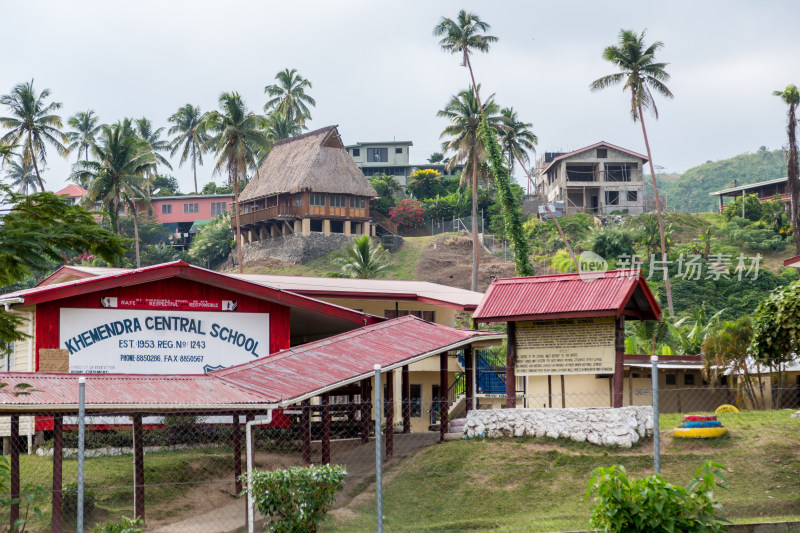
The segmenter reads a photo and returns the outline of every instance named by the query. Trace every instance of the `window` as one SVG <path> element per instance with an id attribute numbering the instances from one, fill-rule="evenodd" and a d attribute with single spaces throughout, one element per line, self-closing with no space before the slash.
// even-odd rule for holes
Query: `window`
<path id="1" fill-rule="evenodd" d="M 403 149 L 400 147 L 394 149 L 396 154 L 401 154 L 403 153 Z"/>
<path id="2" fill-rule="evenodd" d="M 627 191 L 627 201 L 630 202 L 637 202 L 638 200 L 638 192 L 634 190 L 635 191 Z"/>
<path id="3" fill-rule="evenodd" d="M 618 181 L 627 182 L 632 181 L 631 176 L 632 170 L 637 168 L 637 164 L 605 164 L 605 181 Z"/>
<path id="4" fill-rule="evenodd" d="M 300 195 L 296 196 L 296 206 L 302 206 L 302 197 L 303 196 Z"/>
<path id="5" fill-rule="evenodd" d="M 684 385 L 694 385 L 695 383 L 695 375 L 693 374 L 684 374 Z"/>
<path id="6" fill-rule="evenodd" d="M 198 213 L 199 211 L 199 203 L 184 203 L 183 206 L 184 207 L 183 211 L 185 214 L 192 213 Z"/>
<path id="7" fill-rule="evenodd" d="M 676 374 L 666 374 L 665 379 L 666 377 L 666 385 L 676 385 Z"/>
<path id="8" fill-rule="evenodd" d="M 172 205 L 170 204 L 162 204 L 161 207 L 161 214 L 172 214 Z"/>
<path id="9" fill-rule="evenodd" d="M 435 315 L 434 311 L 406 310 L 399 310 L 399 314 L 396 313 L 395 309 L 389 309 L 384 311 L 384 318 L 393 318 L 406 316 L 411 315 L 421 318 L 429 322 L 434 322 Z"/>
<path id="10" fill-rule="evenodd" d="M 355 208 L 364 209 L 365 207 L 365 198 L 363 197 L 350 197 L 350 206 L 351 208 Z"/>
<path id="11" fill-rule="evenodd" d="M 619 205 L 619 191 L 605 191 L 605 201 L 606 205 Z"/>
<path id="12" fill-rule="evenodd" d="M 333 196 L 333 194 L 330 198 L 330 203 L 331 207 L 339 207 L 343 208 L 346 207 L 346 197 L 344 196 L 337 196 L 339 195 Z"/>
<path id="13" fill-rule="evenodd" d="M 421 385 L 414 384 L 410 384 L 410 417 L 418 418 L 422 417 L 422 394 Z"/>
<path id="14" fill-rule="evenodd" d="M 227 212 L 227 202 L 211 202 L 211 216 L 214 217 Z"/>
<path id="15" fill-rule="evenodd" d="M 367 162 L 388 162 L 388 148 L 367 148 Z"/>
<path id="16" fill-rule="evenodd" d="M 325 206 L 325 196 L 321 194 L 312 194 L 314 193 L 310 194 L 310 205 L 315 206 Z"/>
<path id="17" fill-rule="evenodd" d="M 567 165 L 566 169 L 568 181 L 572 181 L 589 182 L 594 181 L 594 167 L 590 165 Z"/>
<path id="18" fill-rule="evenodd" d="M 607 158 L 607 149 L 603 148 L 598 148 L 596 151 L 596 157 L 599 158 Z"/>
<path id="19" fill-rule="evenodd" d="M 352 151 L 352 156 L 355 157 L 360 157 L 360 149 L 358 148 L 353 148 Z"/>

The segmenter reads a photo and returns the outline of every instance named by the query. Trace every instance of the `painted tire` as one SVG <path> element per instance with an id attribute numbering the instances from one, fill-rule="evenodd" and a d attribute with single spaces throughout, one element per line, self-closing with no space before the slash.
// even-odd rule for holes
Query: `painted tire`
<path id="1" fill-rule="evenodd" d="M 721 427 L 722 425 L 720 421 L 705 420 L 707 421 L 686 422 L 681 423 L 680 427 L 685 428 L 706 428 Z"/>
<path id="2" fill-rule="evenodd" d="M 689 422 L 708 421 L 717 421 L 717 415 L 685 415 L 684 420 Z"/>
<path id="3" fill-rule="evenodd" d="M 729 404 L 726 404 L 719 406 L 715 411 L 716 414 L 727 412 L 735 413 L 739 413 L 740 411 L 734 406 Z"/>
<path id="4" fill-rule="evenodd" d="M 711 428 L 675 428 L 673 433 L 675 437 L 682 438 L 712 438 L 719 437 L 727 433 L 727 428 L 721 427 L 715 427 Z"/>

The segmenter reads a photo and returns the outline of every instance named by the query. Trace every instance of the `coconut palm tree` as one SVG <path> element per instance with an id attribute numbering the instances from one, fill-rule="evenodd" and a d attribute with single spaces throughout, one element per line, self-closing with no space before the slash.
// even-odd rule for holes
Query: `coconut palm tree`
<path id="1" fill-rule="evenodd" d="M 160 154 L 170 149 L 170 141 L 162 140 L 161 136 L 165 128 L 153 129 L 153 125 L 149 119 L 143 117 L 135 120 L 135 126 L 138 134 L 147 144 L 155 157 L 157 164 L 161 164 L 172 170 L 172 167 L 169 161 Z"/>
<path id="2" fill-rule="evenodd" d="M 532 124 L 523 122 L 518 118 L 518 114 L 513 107 L 508 108 L 504 108 L 500 111 L 502 127 L 498 131 L 498 141 L 502 148 L 508 155 L 509 175 L 513 175 L 515 159 L 520 159 L 527 165 L 530 161 L 529 152 L 535 152 L 535 147 L 538 143 L 538 138 L 531 130 Z"/>
<path id="3" fill-rule="evenodd" d="M 243 273 L 240 225 L 240 217 L 238 205 L 239 191 L 239 181 L 246 178 L 248 170 L 255 170 L 257 163 L 257 152 L 266 148 L 268 141 L 264 132 L 266 121 L 265 117 L 249 112 L 245 103 L 237 92 L 226 92 L 219 96 L 219 110 L 208 113 L 204 120 L 204 128 L 211 134 L 204 147 L 214 151 L 217 157 L 214 173 L 227 173 L 229 184 L 233 186 L 237 257 L 239 272 Z"/>
<path id="4" fill-rule="evenodd" d="M 277 73 L 275 77 L 278 83 L 266 86 L 263 91 L 271 97 L 264 107 L 266 114 L 278 113 L 298 124 L 302 129 L 306 129 L 305 122 L 311 119 L 309 106 L 313 107 L 317 104 L 314 99 L 306 93 L 306 89 L 312 88 L 311 82 L 298 73 L 296 69 L 286 69 Z"/>
<path id="5" fill-rule="evenodd" d="M 14 154 L 14 152 L 18 147 L 18 145 L 11 143 L 5 144 L 7 143 L 0 142 L 0 169 L 2 169 L 7 160 L 11 158 Z"/>
<path id="6" fill-rule="evenodd" d="M 23 149 L 22 156 L 27 162 L 32 162 L 41 190 L 44 191 L 44 185 L 38 165 L 39 160 L 44 166 L 46 162 L 46 150 L 47 144 L 51 144 L 60 155 L 65 155 L 67 150 L 64 144 L 66 138 L 61 131 L 62 125 L 61 118 L 54 112 L 61 108 L 61 103 L 55 102 L 46 103 L 51 94 L 48 88 L 37 94 L 32 81 L 16 85 L 12 90 L 10 94 L 0 97 L 0 103 L 8 107 L 10 112 L 10 116 L 0 118 L 0 124 L 11 130 L 0 139 L 1 143 L 20 143 Z"/>
<path id="7" fill-rule="evenodd" d="M 67 139 L 70 143 L 66 149 L 70 152 L 77 152 L 79 160 L 83 151 L 84 160 L 88 161 L 90 148 L 94 146 L 97 134 L 100 132 L 99 118 L 92 109 L 86 111 L 77 113 L 68 119 L 67 124 L 72 130 L 65 134 Z"/>
<path id="8" fill-rule="evenodd" d="M 474 50 L 486 53 L 489 49 L 490 43 L 498 41 L 497 37 L 483 34 L 492 28 L 489 24 L 481 20 L 478 15 L 461 10 L 455 20 L 443 17 L 433 30 L 433 35 L 442 37 L 439 44 L 444 51 L 454 54 L 458 53 L 462 54 L 462 66 L 466 66 L 469 70 L 476 96 L 478 91 L 469 57 Z"/>
<path id="9" fill-rule="evenodd" d="M 119 215 L 126 207 L 134 217 L 134 234 L 137 268 L 140 264 L 137 212 L 137 202 L 148 200 L 147 190 L 149 181 L 148 177 L 155 173 L 156 157 L 149 145 L 134 129 L 129 118 L 110 126 L 104 125 L 98 140 L 92 149 L 95 160 L 79 162 L 71 176 L 73 180 L 87 185 L 87 193 L 81 201 L 87 206 L 91 206 L 98 202 L 107 210 L 113 232 L 119 233 Z"/>
<path id="10" fill-rule="evenodd" d="M 653 96 L 653 91 L 669 99 L 674 96 L 664 83 L 671 78 L 665 70 L 667 63 L 656 62 L 655 55 L 664 45 L 659 40 L 647 46 L 644 41 L 646 30 L 638 34 L 630 30 L 620 30 L 618 44 L 606 47 L 603 53 L 603 58 L 617 66 L 619 72 L 601 77 L 590 84 L 591 91 L 599 91 L 611 86 L 623 84 L 623 91 L 629 91 L 631 99 L 630 112 L 634 122 L 640 122 L 649 161 L 660 234 L 662 262 L 667 265 L 667 257 L 664 226 L 652 156 L 644 120 L 643 110 L 648 109 L 657 120 L 658 112 Z M 669 313 L 674 314 L 671 289 L 668 271 L 665 267 L 663 273 Z"/>
<path id="11" fill-rule="evenodd" d="M 452 97 L 444 109 L 437 112 L 437 116 L 448 118 L 449 124 L 439 136 L 448 138 L 442 146 L 444 152 L 453 152 L 454 156 L 450 158 L 447 164 L 448 171 L 463 162 L 464 166 L 461 176 L 462 187 L 467 185 L 467 177 L 471 175 L 470 185 L 472 189 L 472 233 L 473 247 L 472 290 L 477 292 L 478 278 L 478 268 L 480 261 L 480 251 L 478 237 L 477 207 L 478 203 L 478 172 L 485 158 L 485 144 L 479 132 L 481 117 L 481 109 L 479 99 L 480 84 L 475 93 L 470 89 L 463 90 L 457 95 Z M 501 118 L 498 114 L 498 107 L 494 101 L 494 95 L 490 95 L 483 106 L 483 112 L 491 125 L 496 128 L 501 125 Z"/>
<path id="12" fill-rule="evenodd" d="M 788 106 L 787 119 L 788 150 L 787 157 L 787 169 L 788 185 L 791 198 L 791 207 L 792 225 L 795 229 L 794 238 L 796 253 L 800 254 L 800 231 L 796 228 L 800 228 L 800 180 L 800 169 L 798 165 L 798 145 L 796 137 L 797 124 L 796 113 L 797 106 L 800 102 L 800 93 L 794 84 L 788 86 L 782 91 L 774 91 L 773 95 L 777 96 Z"/>
<path id="13" fill-rule="evenodd" d="M 185 105 L 169 117 L 169 121 L 174 124 L 167 133 L 174 136 L 170 142 L 170 155 L 173 156 L 182 149 L 179 168 L 190 158 L 193 171 L 195 194 L 199 193 L 196 167 L 198 162 L 202 165 L 203 144 L 209 139 L 202 126 L 202 115 L 199 106 Z"/>
<path id="14" fill-rule="evenodd" d="M 367 279 L 379 277 L 384 270 L 389 267 L 389 263 L 385 256 L 385 251 L 381 245 L 373 242 L 369 235 L 363 235 L 359 237 L 355 237 L 353 245 L 345 250 L 343 255 L 334 259 L 334 263 L 340 266 L 341 273 L 344 277 L 353 278 Z"/>
<path id="15" fill-rule="evenodd" d="M 23 157 L 18 156 L 8 160 L 8 167 L 6 170 L 6 176 L 9 180 L 12 186 L 16 188 L 18 193 L 28 195 L 30 190 L 36 191 L 37 179 L 31 162 L 26 162 Z"/>

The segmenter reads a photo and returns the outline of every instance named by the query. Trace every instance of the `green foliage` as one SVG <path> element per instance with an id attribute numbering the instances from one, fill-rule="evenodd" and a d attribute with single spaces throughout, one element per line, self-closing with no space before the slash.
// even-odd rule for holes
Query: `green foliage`
<path id="1" fill-rule="evenodd" d="M 585 499 L 594 496 L 596 504 L 591 517 L 591 527 L 614 533 L 657 532 L 667 532 L 698 533 L 727 531 L 725 524 L 730 522 L 725 518 L 723 506 L 713 498 L 716 487 L 725 488 L 725 478 L 721 470 L 723 465 L 708 461 L 697 471 L 686 489 L 670 484 L 658 473 L 639 480 L 628 479 L 624 466 L 614 466 L 596 469 L 590 479 Z"/>
<path id="2" fill-rule="evenodd" d="M 763 252 L 781 251 L 785 249 L 787 244 L 784 236 L 771 227 L 764 221 L 751 222 L 738 216 L 734 216 L 726 226 L 718 231 L 721 240 L 725 243 L 753 253 L 758 252 Z"/>
<path id="3" fill-rule="evenodd" d="M 231 229 L 231 217 L 230 213 L 224 213 L 208 223 L 200 227 L 198 232 L 191 244 L 187 256 L 189 261 L 194 264 L 213 268 L 226 259 L 234 247 L 233 236 Z"/>
<path id="4" fill-rule="evenodd" d="M 76 482 L 64 484 L 62 491 L 62 506 L 64 520 L 74 521 L 77 519 L 78 501 L 78 486 Z M 84 517 L 91 517 L 96 508 L 96 495 L 94 490 L 84 485 Z"/>
<path id="5" fill-rule="evenodd" d="M 172 196 L 181 195 L 180 187 L 176 178 L 172 175 L 158 174 L 152 179 L 151 188 L 154 191 L 158 190 L 158 192 L 152 195 L 155 197 Z"/>
<path id="6" fill-rule="evenodd" d="M 425 209 L 422 201 L 411 199 L 401 199 L 389 211 L 389 216 L 391 220 L 400 226 L 404 226 L 410 228 L 420 227 L 423 223 L 423 217 L 425 214 Z"/>
<path id="7" fill-rule="evenodd" d="M 562 248 L 557 251 L 551 258 L 550 263 L 551 267 L 560 273 L 576 272 L 575 264 L 566 249 Z"/>
<path id="8" fill-rule="evenodd" d="M 381 244 L 373 242 L 369 235 L 363 235 L 359 237 L 355 237 L 353 245 L 345 250 L 342 256 L 333 259 L 334 264 L 340 265 L 340 272 L 343 277 L 367 279 L 379 277 L 389 267 L 389 263 L 385 255 L 385 252 Z"/>
<path id="9" fill-rule="evenodd" d="M 523 225 L 527 232 L 527 237 L 534 255 L 539 256 L 554 252 L 565 247 L 553 220 L 542 221 L 535 217 L 531 217 Z M 586 239 L 594 225 L 593 218 L 589 215 L 582 213 L 568 215 L 559 219 L 561 227 L 576 252 L 579 251 L 575 244 Z"/>
<path id="10" fill-rule="evenodd" d="M 744 196 L 744 218 L 751 221 L 758 221 L 762 216 L 762 206 L 757 194 L 748 194 Z M 723 216 L 728 220 L 735 216 L 742 217 L 742 196 L 737 196 L 735 199 L 727 204 L 723 212 Z"/>
<path id="11" fill-rule="evenodd" d="M 702 345 L 719 322 L 719 318 L 725 310 L 720 310 L 710 315 L 704 302 L 699 306 L 692 307 L 687 316 L 676 320 L 672 317 L 666 320 L 676 352 L 685 355 L 696 355 L 700 353 Z"/>
<path id="12" fill-rule="evenodd" d="M 163 243 L 158 243 L 153 245 L 143 245 L 141 251 L 141 265 L 142 267 L 166 263 L 178 260 L 181 258 L 181 253 L 173 247 Z"/>
<path id="13" fill-rule="evenodd" d="M 266 522 L 266 530 L 276 533 L 315 533 L 319 524 L 334 501 L 335 495 L 342 488 L 347 472 L 343 466 L 335 465 L 312 465 L 307 467 L 291 467 L 283 470 L 267 471 L 256 470 L 252 473 L 250 481 L 251 493 L 259 511 L 273 520 Z"/>
<path id="14" fill-rule="evenodd" d="M 12 505 L 19 505 L 20 512 L 19 517 L 15 522 L 12 531 L 16 533 L 23 533 L 27 528 L 30 512 L 41 522 L 43 521 L 42 511 L 34 505 L 35 500 L 45 498 L 46 494 L 44 487 L 31 483 L 27 483 L 20 490 L 20 496 L 17 498 L 9 498 L 11 477 L 10 465 L 7 457 L 0 455 L 0 509 L 6 510 Z"/>
<path id="15" fill-rule="evenodd" d="M 378 195 L 378 199 L 374 201 L 374 206 L 375 210 L 388 217 L 390 208 L 395 205 L 397 198 L 402 197 L 402 187 L 395 177 L 391 175 L 384 174 L 372 176 L 368 179 Z"/>
<path id="16" fill-rule="evenodd" d="M 142 533 L 144 525 L 144 521 L 139 518 L 132 519 L 123 516 L 118 522 L 108 522 L 93 530 L 97 533 Z"/>
<path id="17" fill-rule="evenodd" d="M 636 243 L 644 248 L 645 253 L 648 258 L 652 255 L 660 253 L 660 235 L 658 217 L 654 212 L 636 217 L 634 225 L 634 230 L 636 233 Z M 666 249 L 669 251 L 671 241 L 672 225 L 665 223 L 664 229 Z"/>
<path id="18" fill-rule="evenodd" d="M 796 354 L 800 352 L 800 280 L 783 287 L 772 291 L 758 306 L 755 312 L 753 323 L 754 336 L 752 346 L 752 356 L 760 363 L 771 368 L 787 362 Z"/>
<path id="19" fill-rule="evenodd" d="M 445 186 L 438 171 L 431 169 L 421 169 L 416 171 L 409 176 L 409 181 L 407 189 L 416 199 L 423 200 L 434 198 L 445 193 Z"/>
<path id="20" fill-rule="evenodd" d="M 441 221 L 442 217 L 446 221 L 455 218 L 469 216 L 471 209 L 471 195 L 469 191 L 456 190 L 456 191 L 443 196 L 438 196 L 432 199 L 428 199 L 424 201 L 425 211 L 426 216 L 435 221 Z"/>
<path id="21" fill-rule="evenodd" d="M 634 255 L 634 237 L 632 233 L 618 228 L 595 229 L 590 235 L 588 239 L 588 246 L 590 250 L 610 262 L 615 260 L 624 254 L 630 256 Z"/>

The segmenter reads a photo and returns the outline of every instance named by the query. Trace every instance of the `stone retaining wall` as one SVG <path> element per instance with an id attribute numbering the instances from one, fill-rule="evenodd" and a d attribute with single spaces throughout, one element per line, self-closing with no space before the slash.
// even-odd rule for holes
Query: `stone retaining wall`
<path id="1" fill-rule="evenodd" d="M 318 258 L 352 243 L 355 236 L 334 233 L 327 235 L 313 231 L 310 235 L 294 234 L 269 238 L 244 245 L 242 249 L 244 266 L 256 262 L 261 259 L 272 258 L 295 264 L 303 264 Z M 236 254 L 234 249 L 229 256 L 233 258 Z"/>
<path id="2" fill-rule="evenodd" d="M 585 441 L 598 445 L 615 445 L 623 447 L 630 447 L 642 437 L 652 433 L 653 425 L 653 411 L 651 406 L 633 406 L 619 408 L 524 409 L 474 410 L 468 413 L 464 434 L 468 437 L 486 436 L 490 438 L 508 436 L 529 436 L 559 438 L 566 438 L 577 441 Z"/>

